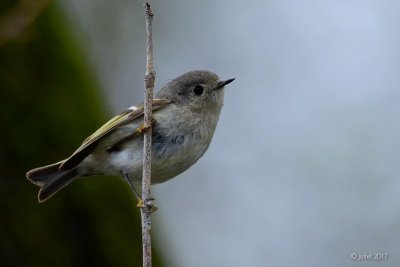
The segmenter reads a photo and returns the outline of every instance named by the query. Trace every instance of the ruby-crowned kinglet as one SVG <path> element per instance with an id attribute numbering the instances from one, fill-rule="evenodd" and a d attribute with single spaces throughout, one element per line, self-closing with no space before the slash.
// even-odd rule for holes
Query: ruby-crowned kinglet
<path id="1" fill-rule="evenodd" d="M 153 101 L 152 162 L 152 183 L 160 183 L 175 177 L 189 168 L 203 155 L 209 146 L 223 105 L 224 87 L 235 79 L 221 81 L 216 74 L 205 70 L 188 72 L 171 81 L 160 90 Z M 142 173 L 143 139 L 143 104 L 131 107 L 113 118 L 86 139 L 83 143 L 69 158 L 53 164 L 31 170 L 25 175 L 34 184 L 41 187 L 38 196 L 39 202 L 43 202 L 77 178 L 95 175 L 110 175 L 123 176 L 131 186 L 140 186 Z"/>

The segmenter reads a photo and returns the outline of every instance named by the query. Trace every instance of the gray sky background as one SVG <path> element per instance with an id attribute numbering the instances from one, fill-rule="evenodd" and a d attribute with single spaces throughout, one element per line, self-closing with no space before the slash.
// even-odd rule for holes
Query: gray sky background
<path id="1" fill-rule="evenodd" d="M 153 1 L 156 84 L 158 89 L 169 80 L 189 70 L 206 69 L 216 72 L 223 78 L 237 78 L 225 91 L 225 104 L 213 141 L 207 153 L 196 165 L 176 179 L 154 187 L 153 191 L 160 209 L 154 216 L 154 237 L 165 259 L 172 266 L 359 266 L 400 266 L 400 184 L 399 173 L 400 129 L 399 125 L 400 105 L 400 2 L 395 0 L 281 1 L 213 1 Z M 89 59 L 96 72 L 112 113 L 116 113 L 142 100 L 145 63 L 145 37 L 142 1 L 60 0 L 77 30 L 77 35 L 89 53 Z M 387 260 L 368 260 L 361 262 L 351 259 L 351 253 L 389 253 Z"/>

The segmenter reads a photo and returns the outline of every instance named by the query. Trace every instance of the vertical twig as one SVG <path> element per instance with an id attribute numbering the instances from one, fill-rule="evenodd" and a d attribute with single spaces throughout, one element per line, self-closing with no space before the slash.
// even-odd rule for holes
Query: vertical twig
<path id="1" fill-rule="evenodd" d="M 142 199 L 144 203 L 141 209 L 142 231 L 143 255 L 143 267 L 152 267 L 151 234 L 151 216 L 152 210 L 148 203 L 150 196 L 151 174 L 151 156 L 152 134 L 152 124 L 151 120 L 152 116 L 152 108 L 153 92 L 155 76 L 153 69 L 153 56 L 152 33 L 152 25 L 153 13 L 150 4 L 147 0 L 144 5 L 145 9 L 146 32 L 147 38 L 147 46 L 146 53 L 147 57 L 145 79 L 144 78 L 145 90 L 144 113 L 144 126 L 147 130 L 144 135 L 143 169 L 142 184 Z"/>

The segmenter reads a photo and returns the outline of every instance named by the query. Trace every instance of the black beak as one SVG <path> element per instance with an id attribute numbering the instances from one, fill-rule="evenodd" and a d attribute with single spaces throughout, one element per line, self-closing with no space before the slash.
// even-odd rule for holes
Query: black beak
<path id="1" fill-rule="evenodd" d="M 217 85 L 214 89 L 217 90 L 215 89 L 219 89 L 232 82 L 236 79 L 234 78 L 226 80 L 222 81 L 219 81 Z"/>

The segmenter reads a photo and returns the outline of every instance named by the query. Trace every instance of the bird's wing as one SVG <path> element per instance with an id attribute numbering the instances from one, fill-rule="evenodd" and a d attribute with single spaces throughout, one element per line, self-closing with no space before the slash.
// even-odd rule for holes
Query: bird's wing
<path id="1" fill-rule="evenodd" d="M 96 147 L 99 141 L 105 136 L 109 134 L 119 127 L 127 124 L 133 121 L 137 118 L 143 115 L 144 111 L 144 106 L 142 102 L 141 104 L 136 107 L 130 108 L 118 115 L 113 118 L 107 122 L 91 135 L 83 141 L 82 145 L 68 158 L 60 165 L 59 170 L 67 170 L 74 167 L 78 164 L 90 154 Z M 164 107 L 170 103 L 170 101 L 162 99 L 153 99 L 153 111 Z"/>

